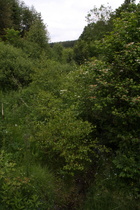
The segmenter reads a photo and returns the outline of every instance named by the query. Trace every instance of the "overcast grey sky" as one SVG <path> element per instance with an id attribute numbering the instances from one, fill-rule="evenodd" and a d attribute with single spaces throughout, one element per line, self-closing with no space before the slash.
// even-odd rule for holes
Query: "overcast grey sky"
<path id="1" fill-rule="evenodd" d="M 45 23 L 50 34 L 50 41 L 53 42 L 62 41 L 73 40 L 78 39 L 87 23 L 86 22 L 85 17 L 90 10 L 94 8 L 94 6 L 100 7 L 101 3 L 102 4 L 106 6 L 108 2 L 110 6 L 114 9 L 120 6 L 124 1 L 125 0 L 71 0 L 23 0 L 27 6 L 34 6 L 37 11 L 41 13 L 44 23 Z M 140 0 L 135 1 L 138 3 L 139 1 Z"/>

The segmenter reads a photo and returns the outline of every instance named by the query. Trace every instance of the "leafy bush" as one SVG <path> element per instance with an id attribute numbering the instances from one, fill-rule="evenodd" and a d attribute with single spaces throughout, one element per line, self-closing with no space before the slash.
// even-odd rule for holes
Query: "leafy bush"
<path id="1" fill-rule="evenodd" d="M 15 90 L 19 89 L 24 86 L 26 86 L 31 82 L 31 78 L 30 76 L 32 72 L 33 74 L 33 64 L 26 54 L 23 53 L 21 49 L 14 48 L 13 46 L 7 45 L 2 42 L 0 42 L 0 86 L 2 90 Z"/>
<path id="2" fill-rule="evenodd" d="M 0 188 L 1 208 L 6 210 L 7 209 L 39 209 L 37 208 L 46 209 L 52 209 L 54 205 L 55 191 L 54 178 L 47 168 L 43 168 L 40 166 L 34 165 L 31 167 L 29 176 L 27 177 L 25 171 L 26 173 L 26 167 L 24 170 L 24 165 L 21 166 L 23 167 L 18 167 L 12 160 L 12 154 L 8 154 L 3 149 L 1 152 L 0 159 L 1 163 L 0 168 Z"/>
<path id="3" fill-rule="evenodd" d="M 26 178 L 24 174 L 20 174 L 20 176 L 16 177 L 15 175 L 16 169 L 17 171 L 16 165 L 12 160 L 12 155 L 7 153 L 3 150 L 1 151 L 0 160 L 1 160 L 0 163 L 1 163 L 0 168 L 0 181 L 1 185 L 0 189 L 1 207 L 3 209 L 26 209 L 24 208 L 32 209 L 32 208 L 36 209 L 40 204 L 38 197 L 33 191 L 33 186 L 31 183 L 31 179 L 27 177 Z"/>

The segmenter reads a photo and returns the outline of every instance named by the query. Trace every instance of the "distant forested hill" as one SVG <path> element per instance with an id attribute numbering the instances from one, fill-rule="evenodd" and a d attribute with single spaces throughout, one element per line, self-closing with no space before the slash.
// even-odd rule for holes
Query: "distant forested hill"
<path id="1" fill-rule="evenodd" d="M 73 40 L 71 41 L 66 41 L 58 42 L 54 42 L 50 43 L 50 47 L 53 47 L 55 43 L 56 44 L 60 44 L 65 48 L 73 48 L 77 40 Z"/>

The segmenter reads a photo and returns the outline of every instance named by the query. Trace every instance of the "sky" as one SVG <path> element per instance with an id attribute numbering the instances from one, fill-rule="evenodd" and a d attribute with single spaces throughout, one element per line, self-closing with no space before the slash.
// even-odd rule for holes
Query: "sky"
<path id="1" fill-rule="evenodd" d="M 90 10 L 94 8 L 95 5 L 98 9 L 101 5 L 103 5 L 107 6 L 107 4 L 112 7 L 113 10 L 119 7 L 124 1 L 125 0 L 115 0 L 117 1 L 109 0 L 23 0 L 24 3 L 29 7 L 34 6 L 37 12 L 41 13 L 41 14 L 44 24 L 46 24 L 47 29 L 49 33 L 50 41 L 50 42 L 54 42 L 65 41 L 74 40 L 78 39 L 87 23 L 85 18 Z M 140 1 L 136 1 L 137 4 Z"/>

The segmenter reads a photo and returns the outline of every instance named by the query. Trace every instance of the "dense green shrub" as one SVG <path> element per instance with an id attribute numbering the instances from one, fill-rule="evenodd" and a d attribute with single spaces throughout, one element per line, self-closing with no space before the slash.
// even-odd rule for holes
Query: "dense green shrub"
<path id="1" fill-rule="evenodd" d="M 0 208 L 3 209 L 39 209 L 37 208 L 46 209 L 50 209 L 54 208 L 55 192 L 55 181 L 54 177 L 46 167 L 44 168 L 38 165 L 32 165 L 30 169 L 30 173 L 26 176 L 26 166 L 22 165 L 22 167 L 18 167 L 14 161 L 12 159 L 12 154 L 8 153 L 7 153 L 3 150 L 2 149 L 0 156 L 0 194 L 1 204 Z"/>
<path id="2" fill-rule="evenodd" d="M 0 43 L 0 86 L 2 90 L 16 90 L 28 85 L 31 81 L 31 73 L 33 73 L 33 64 L 26 54 L 23 53 L 21 49 L 14 48 L 14 47 L 10 45 L 6 45 L 5 43 L 1 42 Z"/>

